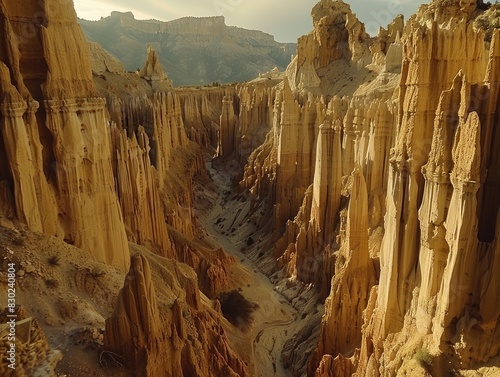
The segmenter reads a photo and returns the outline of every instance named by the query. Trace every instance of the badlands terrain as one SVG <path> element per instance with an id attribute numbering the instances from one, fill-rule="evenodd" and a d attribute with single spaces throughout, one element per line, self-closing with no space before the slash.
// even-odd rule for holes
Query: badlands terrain
<path id="1" fill-rule="evenodd" d="M 437 376 L 500 377 L 500 131 L 500 5 L 471 0 L 433 0 L 406 21 L 400 16 L 372 37 L 343 0 L 322 0 L 311 10 L 314 31 L 298 39 L 297 52 L 284 71 L 265 66 L 256 78 L 244 83 L 199 88 L 174 86 L 154 46 L 141 48 L 141 64 L 130 72 L 100 44 L 86 41 L 70 0 L 0 0 L 0 220 L 1 376 L 166 376 L 171 377 L 332 376 Z M 116 22 L 136 24 L 131 14 L 115 14 L 101 22 Z M 11 341 L 15 329 L 15 361 L 8 360 Z M 15 315 L 15 326 L 8 326 L 9 316 Z M 15 288 L 15 306 L 8 306 Z"/>

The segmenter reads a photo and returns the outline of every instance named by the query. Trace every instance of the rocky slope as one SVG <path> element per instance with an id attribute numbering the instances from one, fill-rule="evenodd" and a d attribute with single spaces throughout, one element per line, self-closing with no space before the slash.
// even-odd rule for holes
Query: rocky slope
<path id="1" fill-rule="evenodd" d="M 277 67 L 281 70 L 285 69 L 295 51 L 296 43 L 277 43 L 271 35 L 262 32 L 226 26 L 224 16 L 200 18 L 189 17 L 167 22 L 152 20 L 136 20 L 132 13 L 112 12 L 111 16 L 95 21 L 78 20 L 88 40 L 99 43 L 123 62 L 128 70 L 136 70 L 142 66 L 142 53 L 149 44 L 158 52 L 160 62 L 166 69 L 176 86 L 183 85 L 201 85 L 205 84 L 239 82 L 253 79 L 261 73 Z"/>
<path id="2" fill-rule="evenodd" d="M 102 50 L 91 47 L 93 59 L 106 63 L 106 71 L 92 74 L 87 44 L 78 25 L 71 0 L 60 2 L 56 9 L 50 4 L 23 1 L 17 4 L 1 2 L 2 22 L 6 33 L 1 43 L 1 138 L 1 225 L 15 230 L 24 229 L 27 239 L 32 232 L 42 232 L 38 247 L 21 239 L 14 249 L 2 247 L 3 260 L 15 260 L 17 266 L 29 266 L 29 270 L 17 267 L 19 280 L 28 273 L 26 285 L 19 284 L 18 303 L 28 307 L 30 315 L 53 317 L 63 325 L 90 323 L 100 327 L 117 293 L 113 280 L 131 268 L 123 293 L 135 287 L 128 282 L 141 272 L 135 284 L 150 286 L 151 275 L 143 273 L 149 265 L 144 256 L 133 256 L 136 251 L 155 260 L 155 284 L 160 286 L 157 298 L 152 287 L 145 297 L 122 293 L 106 328 L 103 344 L 98 345 L 100 353 L 96 374 L 105 356 L 116 365 L 125 365 L 139 375 L 221 375 L 248 376 L 247 366 L 232 348 L 225 334 L 221 314 L 212 310 L 212 303 L 200 291 L 212 296 L 229 287 L 228 269 L 236 263 L 221 250 L 201 241 L 192 205 L 194 196 L 192 181 L 194 174 L 207 181 L 202 150 L 187 138 L 178 97 L 170 90 L 171 86 L 154 50 L 150 49 L 143 69 L 137 74 L 126 75 Z M 43 262 L 56 267 L 65 259 L 65 267 L 74 263 L 80 267 L 76 272 L 58 274 L 57 278 L 44 278 L 47 288 L 60 290 L 60 301 L 56 303 L 51 299 L 37 307 L 42 281 L 38 277 L 50 273 L 39 268 Z M 155 326 L 145 325 L 143 335 L 127 348 L 123 342 L 125 318 L 140 326 L 134 315 L 156 300 L 162 305 L 152 305 L 150 316 Z M 42 251 L 33 253 L 51 235 L 87 255 L 76 262 L 78 252 L 64 249 L 56 241 L 55 254 L 41 262 Z M 101 305 L 97 308 L 88 302 L 96 287 L 87 283 L 90 276 L 106 280 L 108 289 L 107 297 L 95 297 Z M 160 340 L 172 334 L 172 328 L 184 343 L 173 341 L 170 355 L 141 340 L 153 338 Z M 49 348 L 42 344 L 45 353 L 33 361 L 29 354 L 19 354 L 18 365 L 29 371 L 49 357 Z M 63 357 L 62 366 L 74 376 L 85 370 L 71 370 L 70 352 Z M 47 318 L 45 330 L 61 335 L 67 328 L 53 329 L 54 321 Z M 84 276 L 85 283 L 75 286 L 72 280 Z M 195 269 L 174 261 L 169 262 L 173 257 L 188 263 Z M 173 365 L 162 361 L 165 357 L 178 359 Z M 102 270 L 97 271 L 88 265 L 100 262 Z M 157 359 L 140 357 L 156 351 Z M 6 292 L 7 282 L 2 276 L 2 292 Z M 111 73 L 107 62 L 113 62 L 115 73 Z M 191 293 L 183 300 L 181 296 L 189 289 Z M 137 357 L 126 354 L 133 349 Z M 69 296 L 79 298 L 71 302 Z"/>
<path id="3" fill-rule="evenodd" d="M 299 40 L 298 52 L 283 76 L 272 72 L 248 83 L 202 89 L 173 89 L 155 49 L 142 48 L 140 68 L 136 73 L 125 73 L 104 51 L 91 47 L 93 75 L 86 46 L 69 1 L 56 9 L 25 0 L 17 5 L 0 1 L 4 28 L 8 33 L 1 42 L 0 233 L 3 254 L 22 266 L 20 297 L 27 310 L 50 324 L 89 323 L 96 327 L 91 343 L 104 352 L 100 358 L 118 374 L 132 371 L 138 375 L 249 376 L 253 360 L 270 360 L 274 370 L 296 376 L 496 376 L 500 370 L 500 310 L 497 304 L 499 263 L 500 207 L 497 192 L 500 160 L 499 147 L 500 8 L 474 1 L 434 0 L 405 23 L 400 16 L 371 39 L 346 3 L 340 0 L 321 0 L 312 10 L 314 30 Z M 254 260 L 273 280 L 273 285 L 302 315 L 289 329 L 281 322 L 278 340 L 267 334 L 242 333 L 220 317 L 217 293 L 243 284 L 236 260 L 208 240 L 201 224 L 212 225 L 211 233 L 226 237 L 231 248 L 239 248 L 238 258 Z M 205 167 L 204 151 L 215 155 L 210 172 L 224 193 L 218 199 Z M 38 293 L 45 272 L 45 285 L 57 293 L 44 301 Z M 172 25 L 176 32 L 191 35 L 197 23 Z M 128 14 L 113 14 L 120 22 L 131 27 L 139 22 Z M 63 260 L 57 270 L 49 251 L 58 249 Z M 71 350 L 62 357 L 64 371 L 71 370 Z M 221 31 L 212 24 L 200 44 Z M 251 350 L 261 342 L 270 348 L 268 354 Z M 161 25 L 151 20 L 142 32 L 151 32 Z M 62 292 L 62 281 L 69 281 L 66 297 L 56 300 Z M 282 361 L 276 360 L 276 347 L 282 347 Z M 33 34 L 26 34 L 24 23 L 32 25 Z M 50 351 L 41 336 L 44 352 Z M 48 333 L 59 331 L 47 325 Z"/>

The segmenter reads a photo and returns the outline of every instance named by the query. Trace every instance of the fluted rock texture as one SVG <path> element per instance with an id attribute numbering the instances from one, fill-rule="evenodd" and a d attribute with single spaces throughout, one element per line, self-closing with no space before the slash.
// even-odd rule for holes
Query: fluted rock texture
<path id="1" fill-rule="evenodd" d="M 111 121 L 112 144 L 114 151 L 113 165 L 117 191 L 129 240 L 149 247 L 160 255 L 176 259 L 189 265 L 197 272 L 200 289 L 209 297 L 214 297 L 229 286 L 227 267 L 235 261 L 221 252 L 201 248 L 195 245 L 197 225 L 193 209 L 194 192 L 192 180 L 195 175 L 205 176 L 205 165 L 201 147 L 211 147 L 208 136 L 215 119 L 220 117 L 222 98 L 217 90 L 212 96 L 208 92 L 203 98 L 203 104 L 199 105 L 195 94 L 189 91 L 173 91 L 169 80 L 161 75 L 163 71 L 154 51 L 149 49 L 142 74 L 103 72 L 94 78 L 100 95 L 107 98 L 107 107 Z"/>
<path id="2" fill-rule="evenodd" d="M 410 361 L 419 348 L 427 350 L 438 360 L 430 369 L 433 374 L 447 373 L 452 369 L 474 368 L 498 356 L 499 312 L 491 302 L 497 258 L 499 201 L 493 193 L 498 184 L 498 92 L 499 8 L 472 1 L 452 1 L 436 0 L 425 6 L 405 24 L 400 16 L 373 38 L 367 37 L 362 26 L 343 1 L 319 1 L 313 11 L 314 31 L 299 40 L 298 54 L 287 70 L 287 78 L 278 86 L 273 105 L 272 127 L 264 143 L 251 154 L 240 186 L 257 195 L 269 197 L 274 210 L 274 236 L 278 235 L 272 251 L 279 267 L 290 279 L 317 285 L 320 296 L 327 297 L 318 346 L 309 362 L 308 375 L 392 376 L 415 367 Z M 353 260 L 350 255 L 363 255 L 362 259 Z"/>
<path id="3" fill-rule="evenodd" d="M 498 31 L 494 32 L 491 43 L 485 43 L 483 31 L 474 29 L 472 19 L 477 13 L 474 4 L 436 1 L 420 11 L 407 25 L 403 66 L 400 131 L 392 156 L 387 199 L 386 230 L 381 250 L 381 274 L 375 320 L 381 320 L 383 335 L 409 332 L 408 315 L 414 322 L 420 336 L 432 334 L 433 343 L 445 357 L 457 357 L 465 368 L 473 362 L 485 362 L 499 353 L 497 325 L 492 325 L 491 311 L 487 316 L 472 308 L 486 308 L 484 292 L 489 288 L 489 278 L 495 265 L 485 261 L 493 260 L 497 234 L 494 229 L 499 209 L 498 201 L 489 194 L 497 179 L 498 161 L 493 151 L 498 149 L 498 141 L 493 131 L 498 125 Z M 400 364 L 395 362 L 388 368 L 381 368 L 384 375 L 392 373 Z M 434 57 L 430 53 L 436 44 L 450 47 L 440 49 L 440 54 Z M 492 323 L 498 323 L 498 310 Z M 387 343 L 385 352 L 393 348 Z"/>
<path id="4" fill-rule="evenodd" d="M 104 344 L 105 349 L 123 356 L 127 366 L 131 368 L 137 376 L 242 376 L 249 376 L 246 366 L 230 348 L 222 326 L 215 317 L 201 302 L 194 272 L 186 266 L 172 260 L 154 261 L 157 271 L 153 272 L 145 255 L 138 254 L 131 257 L 131 267 L 117 301 L 114 312 L 106 321 Z M 155 288 L 155 281 L 162 286 L 158 295 Z"/>
<path id="5" fill-rule="evenodd" d="M 375 283 L 375 269 L 369 255 L 368 242 L 369 219 L 368 214 L 368 196 L 363 176 L 358 169 L 354 169 L 352 177 L 353 181 L 347 214 L 345 236 L 336 259 L 335 273 L 332 283 L 330 294 L 325 304 L 325 315 L 322 322 L 319 344 L 310 362 L 309 375 L 313 374 L 323 355 L 345 355 L 352 354 L 359 345 L 361 340 L 363 320 L 363 314 L 368 302 L 371 288 Z M 338 369 L 338 361 L 334 360 L 333 365 Z"/>
<path id="6" fill-rule="evenodd" d="M 14 3 L 1 2 L 2 26 L 6 31 L 1 42 L 1 90 L 2 104 L 1 135 L 4 155 L 1 180 L 11 182 L 17 217 L 35 231 L 41 231 L 58 236 L 92 253 L 99 259 L 123 269 L 127 268 L 129 261 L 127 240 L 114 184 L 109 130 L 106 123 L 104 101 L 96 96 L 89 63 L 87 46 L 77 22 L 71 1 L 62 1 L 57 8 L 43 2 L 35 4 L 26 1 Z"/>
<path id="7" fill-rule="evenodd" d="M 144 256 L 132 256 L 130 270 L 126 277 L 124 286 L 120 292 L 116 306 L 112 316 L 106 320 L 104 343 L 106 349 L 124 356 L 127 360 L 127 364 L 134 370 L 137 375 L 157 375 L 161 374 L 162 363 L 160 359 L 160 343 L 161 339 L 159 333 L 161 325 L 156 300 L 156 293 L 151 278 L 150 266 Z"/>
<path id="8" fill-rule="evenodd" d="M 202 151 L 188 139 L 180 98 L 174 93 L 154 50 L 149 49 L 143 69 L 139 74 L 122 72 L 118 69 L 111 69 L 104 59 L 106 69 L 92 74 L 88 47 L 76 22 L 71 2 L 63 2 L 58 9 L 40 4 L 33 7 L 27 0 L 17 5 L 2 3 L 3 23 L 8 32 L 2 41 L 3 57 L 0 66 L 2 103 L 0 180 L 2 189 L 1 202 L 3 224 L 8 225 L 14 218 L 27 224 L 30 229 L 56 236 L 87 251 L 100 260 L 126 271 L 129 261 L 128 240 L 149 247 L 160 255 L 179 258 L 198 269 L 202 289 L 212 297 L 228 285 L 225 266 L 219 258 L 225 254 L 202 251 L 181 241 L 174 244 L 168 232 L 169 225 L 191 242 L 194 238 L 195 220 L 192 207 L 193 197 L 192 176 L 205 173 Z M 100 54 L 91 53 L 94 69 L 98 70 Z M 27 33 L 22 19 L 26 19 L 32 32 Z M 209 114 L 203 109 L 197 109 L 197 114 Z"/>

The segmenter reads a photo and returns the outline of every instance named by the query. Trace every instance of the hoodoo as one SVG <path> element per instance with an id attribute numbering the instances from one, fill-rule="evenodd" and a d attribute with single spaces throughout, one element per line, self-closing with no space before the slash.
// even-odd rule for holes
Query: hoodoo
<path id="1" fill-rule="evenodd" d="M 291 44 L 280 44 L 265 33 L 225 26 L 224 17 L 186 18 L 169 22 L 136 20 L 132 13 L 115 12 L 100 21 L 80 21 L 90 41 L 86 42 L 71 1 L 0 0 L 0 254 L 0 297 L 5 297 L 0 317 L 1 372 L 7 376 L 67 375 L 239 377 L 426 376 L 498 376 L 500 372 L 500 196 L 500 5 L 479 1 L 432 0 L 406 21 L 401 14 L 372 37 L 344 0 L 320 0 L 312 10 L 313 30 L 298 40 L 296 54 L 289 60 Z M 215 61 L 214 73 L 231 66 L 255 77 L 243 83 L 222 84 L 205 75 L 210 85 L 176 88 L 170 78 L 184 74 L 193 50 L 200 57 L 191 73 L 197 77 Z M 151 36 L 149 48 L 137 42 L 142 54 L 131 59 L 140 68 L 129 71 L 105 48 L 128 55 L 123 44 Z M 6 361 L 13 331 L 18 338 L 15 370 Z M 212 59 L 215 50 L 235 58 Z M 193 42 L 185 51 L 177 43 Z M 261 72 L 254 72 L 257 60 L 262 63 Z M 168 48 L 173 59 L 164 64 Z M 105 32 L 104 48 L 97 43 Z M 225 78 L 244 77 L 233 72 Z"/>

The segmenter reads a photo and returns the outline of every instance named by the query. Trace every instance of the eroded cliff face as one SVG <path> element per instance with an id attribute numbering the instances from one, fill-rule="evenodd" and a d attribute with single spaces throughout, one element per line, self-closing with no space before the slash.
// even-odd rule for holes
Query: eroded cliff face
<path id="1" fill-rule="evenodd" d="M 493 193 L 498 184 L 497 128 L 498 122 L 498 37 L 498 6 L 477 6 L 475 1 L 435 1 L 419 10 L 404 27 L 400 16 L 374 39 L 367 36 L 362 25 L 342 1 L 322 1 L 313 9 L 314 31 L 299 41 L 298 54 L 287 70 L 287 77 L 278 87 L 273 105 L 272 128 L 264 143 L 250 155 L 240 186 L 261 197 L 267 196 L 274 210 L 273 229 L 277 241 L 271 250 L 278 266 L 289 279 L 316 285 L 320 296 L 327 297 L 318 346 L 309 361 L 308 375 L 394 375 L 414 369 L 426 372 L 414 358 L 419 348 L 430 352 L 436 362 L 426 368 L 439 375 L 453 370 L 477 368 L 499 355 L 498 330 L 499 312 L 489 300 L 492 296 L 496 264 L 498 201 Z M 336 71 L 352 74 L 351 79 L 342 80 Z"/>
<path id="2" fill-rule="evenodd" d="M 296 280 L 319 285 L 324 298 L 330 290 L 330 282 L 335 270 L 334 254 L 340 247 L 341 210 L 346 208 L 347 178 L 358 164 L 364 175 L 369 195 L 370 230 L 380 229 L 383 220 L 385 192 L 387 185 L 389 149 L 394 139 L 397 102 L 394 92 L 400 77 L 395 68 L 387 69 L 385 54 L 391 46 L 401 44 L 397 36 L 402 26 L 399 18 L 386 30 L 382 30 L 378 37 L 366 42 L 365 49 L 367 65 L 363 66 L 341 54 L 327 59 L 322 67 L 315 68 L 316 73 L 327 67 L 333 71 L 353 70 L 359 77 L 345 77 L 330 85 L 331 76 L 324 75 L 324 95 L 316 96 L 319 86 L 312 93 L 306 90 L 294 93 L 292 89 L 304 88 L 308 85 L 298 85 L 296 79 L 285 78 L 274 101 L 273 127 L 264 144 L 251 154 L 241 186 L 261 196 L 271 192 L 274 211 L 274 231 L 283 234 L 274 247 L 274 255 L 278 260 L 278 266 L 285 268 L 286 274 Z M 344 46 L 349 46 L 349 35 L 359 22 L 351 12 L 348 5 L 341 2 L 320 2 L 313 11 L 313 17 L 321 27 L 299 42 L 298 60 L 316 61 L 315 54 L 323 49 L 344 51 Z M 346 30 L 344 37 L 328 32 L 329 28 L 333 30 L 339 27 Z M 324 38 L 321 46 L 314 36 Z M 307 79 L 303 77 L 301 82 L 306 83 Z"/>
<path id="3" fill-rule="evenodd" d="M 193 210 L 194 202 L 193 177 L 198 176 L 206 180 L 205 157 L 203 151 L 210 148 L 210 128 L 221 111 L 222 95 L 217 91 L 206 93 L 200 105 L 196 94 L 189 91 L 174 91 L 153 49 L 149 49 L 143 69 L 136 73 L 124 73 L 102 72 L 95 75 L 94 79 L 100 94 L 107 99 L 107 107 L 111 121 L 112 139 L 115 152 L 113 163 L 117 191 L 129 240 L 150 247 L 160 255 L 179 260 L 194 268 L 198 275 L 200 289 L 211 298 L 229 287 L 227 268 L 235 262 L 223 252 L 217 253 L 196 244 L 200 230 Z"/>
<path id="4" fill-rule="evenodd" d="M 450 361 L 456 369 L 458 361 L 463 368 L 486 362 L 498 354 L 498 312 L 489 312 L 486 293 L 489 289 L 498 234 L 494 231 L 499 208 L 498 201 L 489 194 L 495 184 L 499 160 L 493 153 L 498 147 L 494 130 L 498 125 L 498 31 L 493 32 L 491 43 L 485 43 L 485 31 L 476 29 L 474 19 L 481 12 L 472 4 L 435 2 L 421 9 L 407 24 L 403 40 L 405 49 L 400 104 L 399 134 L 392 152 L 384 238 L 381 250 L 381 274 L 376 307 L 371 319 L 379 329 L 372 331 L 385 339 L 394 337 L 400 341 L 413 330 L 413 342 L 418 340 L 436 355 Z M 395 345 L 386 342 L 373 347 L 384 349 L 384 354 L 393 354 L 390 362 L 384 357 L 368 368 L 360 366 L 360 374 L 379 368 L 382 375 L 390 375 L 404 364 L 405 348 L 396 351 Z M 430 54 L 438 46 L 450 46 L 439 49 L 439 53 Z"/>
<path id="5" fill-rule="evenodd" d="M 175 94 L 154 50 L 149 50 L 143 69 L 135 75 L 109 65 L 110 57 L 97 47 L 91 56 L 101 62 L 92 73 L 88 47 L 77 24 L 72 2 L 64 1 L 58 3 L 22 1 L 17 3 L 0 3 L 4 32 L 0 47 L 1 132 L 0 137 L 1 224 L 16 230 L 25 226 L 28 232 L 41 232 L 61 239 L 87 252 L 89 261 L 102 261 L 109 270 L 94 275 L 99 277 L 116 268 L 124 274 L 130 263 L 129 247 L 146 247 L 153 252 L 162 276 L 173 290 L 155 293 L 145 258 L 134 259 L 115 313 L 108 322 L 105 339 L 106 347 L 130 359 L 130 367 L 143 375 L 178 375 L 181 370 L 187 375 L 248 375 L 247 367 L 233 350 L 225 336 L 220 314 L 209 309 L 208 299 L 200 293 L 199 288 L 211 298 L 229 287 L 227 269 L 236 262 L 219 249 L 198 242 L 200 233 L 193 210 L 193 177 L 197 175 L 206 180 L 204 156 L 200 147 L 187 138 L 179 97 Z M 175 333 L 180 336 L 178 341 L 172 338 L 171 348 L 163 349 L 162 341 Z M 53 258 L 52 266 L 57 266 L 60 258 L 73 258 L 65 254 Z M 51 280 L 46 287 L 58 288 L 60 280 Z M 169 257 L 188 263 L 191 267 L 178 262 L 169 263 Z M 182 302 L 167 301 L 183 296 Z M 165 358 L 175 360 L 173 364 L 165 363 Z M 136 342 L 126 343 L 133 336 Z"/>
<path id="6" fill-rule="evenodd" d="M 224 16 L 204 17 L 185 17 L 167 22 L 156 20 L 137 20 L 132 13 L 112 12 L 111 16 L 95 21 L 78 20 L 89 41 L 97 42 L 120 59 L 128 70 L 135 70 L 142 67 L 142 54 L 149 44 L 155 48 L 162 64 L 176 85 L 203 85 L 215 83 L 229 83 L 250 81 L 261 73 L 277 67 L 283 71 L 289 63 L 296 47 L 296 43 L 280 43 L 275 41 L 273 36 L 257 30 L 249 30 L 226 25 Z"/>
<path id="7" fill-rule="evenodd" d="M 105 346 L 111 351 L 130 357 L 129 366 L 141 375 L 248 375 L 247 367 L 230 348 L 223 324 L 198 289 L 211 298 L 231 286 L 228 268 L 235 259 L 200 242 L 201 227 L 192 208 L 195 200 L 193 177 L 208 183 L 203 152 L 211 153 L 246 193 L 234 196 L 238 199 L 250 198 L 247 220 L 255 225 L 260 239 L 246 239 L 250 257 L 273 262 L 264 266 L 291 286 L 314 287 L 316 295 L 310 300 L 325 299 L 322 321 L 308 318 L 303 328 L 284 345 L 284 362 L 296 375 L 345 376 L 444 375 L 491 367 L 485 374 L 498 371 L 500 309 L 497 303 L 500 264 L 499 235 L 499 121 L 500 33 L 498 29 L 499 6 L 478 8 L 475 1 L 434 0 L 405 24 L 401 16 L 372 38 L 343 1 L 321 0 L 313 10 L 314 31 L 299 40 L 298 54 L 283 75 L 265 75 L 251 82 L 234 86 L 173 89 L 152 48 L 141 71 L 132 74 L 110 67 L 101 51 L 92 55 L 102 62 L 91 74 L 87 51 L 69 1 L 56 8 L 24 1 L 18 4 L 0 3 L 6 34 L 0 48 L 1 135 L 0 140 L 0 224 L 12 226 L 12 221 L 24 222 L 30 230 L 46 232 L 81 248 L 99 260 L 125 271 L 129 265 L 129 241 L 148 247 L 154 255 L 139 247 L 141 255 L 134 258 L 113 314 L 106 322 Z M 291 297 L 293 305 L 304 305 L 305 298 Z"/>
<path id="8" fill-rule="evenodd" d="M 2 135 L 3 154 L 2 181 L 15 200 L 14 207 L 18 219 L 24 222 L 33 230 L 55 235 L 90 252 L 98 259 L 125 270 L 128 266 L 128 244 L 114 184 L 109 128 L 106 124 L 105 102 L 97 97 L 92 79 L 86 43 L 78 26 L 71 1 L 64 1 L 56 8 L 42 2 L 1 2 L 4 30 L 1 59 Z"/>
<path id="9" fill-rule="evenodd" d="M 153 260 L 154 266 L 150 268 L 150 263 L 144 255 L 137 254 L 132 257 L 130 270 L 126 277 L 124 286 L 120 292 L 113 314 L 107 319 L 104 340 L 105 349 L 122 356 L 135 375 L 140 376 L 235 376 L 249 376 L 247 367 L 231 349 L 222 325 L 218 321 L 218 315 L 202 303 L 197 284 L 196 274 L 186 266 L 171 260 L 167 261 Z"/>

